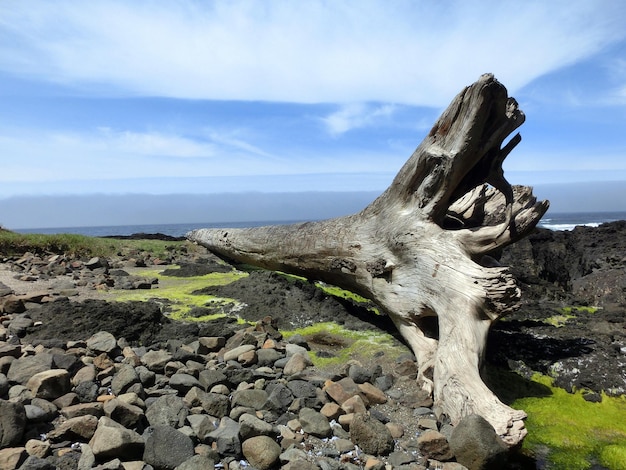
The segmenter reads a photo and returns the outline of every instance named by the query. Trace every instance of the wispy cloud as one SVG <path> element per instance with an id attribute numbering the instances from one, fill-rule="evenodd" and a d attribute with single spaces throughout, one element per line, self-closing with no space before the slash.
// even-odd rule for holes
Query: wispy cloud
<path id="1" fill-rule="evenodd" d="M 378 124 L 387 119 L 392 115 L 396 107 L 390 104 L 373 106 L 360 103 L 350 104 L 341 106 L 339 110 L 330 114 L 322 119 L 331 135 L 337 136 L 353 129 L 366 127 Z"/>
<path id="2" fill-rule="evenodd" d="M 217 152 L 214 144 L 210 142 L 204 142 L 177 135 L 170 135 L 157 132 L 116 131 L 109 128 L 100 128 L 92 139 L 92 145 L 101 149 L 120 154 L 133 155 L 146 155 L 182 158 L 201 158 L 214 157 Z"/>
<path id="3" fill-rule="evenodd" d="M 186 98 L 347 103 L 372 101 L 441 106 L 464 84 L 473 82 L 481 72 L 494 72 L 513 92 L 542 75 L 578 61 L 625 36 L 626 4 L 612 0 L 527 1 L 519 3 L 495 1 L 467 2 L 461 0 L 425 5 L 420 2 L 352 1 L 318 1 L 298 2 L 241 0 L 232 2 L 179 0 L 174 2 L 95 0 L 89 2 L 26 0 L 0 3 L 0 69 L 8 73 L 74 86 L 113 86 L 119 93 Z"/>

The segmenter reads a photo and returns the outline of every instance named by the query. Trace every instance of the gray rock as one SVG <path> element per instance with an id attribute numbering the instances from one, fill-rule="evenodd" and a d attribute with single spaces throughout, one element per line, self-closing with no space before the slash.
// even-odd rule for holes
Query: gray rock
<path id="1" fill-rule="evenodd" d="M 148 427 L 144 433 L 145 439 L 145 446 L 143 454 L 143 461 L 157 469 L 161 470 L 172 470 L 190 458 L 194 455 L 194 446 L 192 440 L 187 436 L 171 426 L 161 426 Z"/>
<path id="2" fill-rule="evenodd" d="M 313 463 L 309 462 L 305 460 L 299 460 L 291 462 L 281 466 L 281 470 L 319 470 L 320 468 L 323 470 L 338 470 L 341 468 L 346 468 L 347 470 L 346 463 L 341 467 L 334 460 L 327 458 L 323 458 L 317 460 L 319 466 Z M 328 460 L 329 464 L 325 466 L 324 460 Z"/>
<path id="3" fill-rule="evenodd" d="M 40 398 L 32 398 L 30 405 L 38 408 L 44 411 L 45 416 L 44 419 L 51 421 L 57 416 L 58 412 L 58 407 L 53 403 L 47 400 Z"/>
<path id="4" fill-rule="evenodd" d="M 277 384 L 271 388 L 266 406 L 270 411 L 275 411 L 278 413 L 282 413 L 286 411 L 290 406 L 293 402 L 294 398 L 293 394 L 289 388 L 282 384 Z"/>
<path id="5" fill-rule="evenodd" d="M 133 431 L 124 427 L 107 417 L 101 417 L 98 421 L 98 425 L 94 434 L 89 443 L 89 445 L 97 459 L 115 458 L 117 456 L 122 455 L 128 460 L 140 459 L 143 453 L 144 447 L 144 440 L 140 435 Z"/>
<path id="6" fill-rule="evenodd" d="M 389 374 L 387 374 L 376 378 L 374 382 L 374 385 L 378 388 L 383 391 L 387 391 L 388 390 L 392 387 L 394 383 L 394 379 L 393 375 Z"/>
<path id="7" fill-rule="evenodd" d="M 8 391 L 10 386 L 9 383 L 8 379 L 5 374 L 1 373 L 0 374 L 0 397 L 6 396 L 4 395 L 8 393 Z"/>
<path id="8" fill-rule="evenodd" d="M 296 374 L 305 370 L 309 366 L 313 364 L 307 352 L 306 354 L 297 353 L 289 357 L 289 359 L 285 365 L 283 370 L 284 374 L 288 376 Z"/>
<path id="9" fill-rule="evenodd" d="M 333 433 L 327 418 L 319 412 L 309 408 L 304 408 L 300 410 L 298 418 L 304 432 L 320 438 L 328 437 Z"/>
<path id="10" fill-rule="evenodd" d="M 18 470 L 55 470 L 58 468 L 53 464 L 44 459 L 31 455 L 30 455 L 19 468 Z"/>
<path id="11" fill-rule="evenodd" d="M 215 443 L 218 451 L 221 455 L 239 458 L 241 455 L 241 442 L 239 436 L 239 424 L 235 421 L 227 417 L 223 417 L 217 429 L 210 433 L 207 437 L 208 443 Z"/>
<path id="12" fill-rule="evenodd" d="M 214 386 L 220 384 L 226 384 L 228 381 L 228 377 L 220 371 L 212 369 L 207 369 L 200 372 L 198 379 L 205 391 L 206 390 L 210 390 Z"/>
<path id="13" fill-rule="evenodd" d="M 215 352 L 220 350 L 225 345 L 226 341 L 224 337 L 201 337 L 197 339 L 199 344 L 197 353 L 204 355 L 210 352 Z"/>
<path id="14" fill-rule="evenodd" d="M 158 398 L 148 407 L 145 414 L 148 421 L 151 426 L 167 425 L 176 428 L 182 427 L 188 414 L 188 409 L 186 408 L 182 398 L 174 395 L 166 395 Z"/>
<path id="15" fill-rule="evenodd" d="M 20 357 L 22 353 L 20 345 L 16 344 L 11 344 L 0 341 L 0 358 L 7 357 L 12 357 L 16 359 Z"/>
<path id="16" fill-rule="evenodd" d="M 42 422 L 47 421 L 49 417 L 45 411 L 42 408 L 29 404 L 24 405 L 27 420 L 32 423 L 33 422 Z"/>
<path id="17" fill-rule="evenodd" d="M 284 464 L 286 463 L 300 460 L 305 461 L 307 457 L 307 453 L 305 451 L 294 446 L 292 446 L 279 455 L 280 462 Z"/>
<path id="18" fill-rule="evenodd" d="M 450 447 L 455 456 L 457 461 L 471 470 L 494 469 L 505 468 L 508 455 L 508 449 L 506 445 L 496 433 L 493 427 L 483 417 L 474 414 L 464 417 L 454 428 L 450 437 Z"/>
<path id="19" fill-rule="evenodd" d="M 261 349 L 257 350 L 257 363 L 259 367 L 268 366 L 273 366 L 275 362 L 283 357 L 281 353 L 275 349 L 267 348 L 269 349 Z"/>
<path id="20" fill-rule="evenodd" d="M 184 394 L 188 392 L 192 387 L 202 387 L 201 383 L 192 375 L 184 373 L 175 373 L 170 377 L 170 381 L 169 383 L 170 387 L 176 390 L 180 393 Z"/>
<path id="21" fill-rule="evenodd" d="M 137 373 L 140 381 L 143 386 L 148 387 L 154 385 L 156 377 L 156 373 L 150 370 L 143 365 L 141 365 L 134 368 Z"/>
<path id="22" fill-rule="evenodd" d="M 253 437 L 262 435 L 267 436 L 276 436 L 277 433 L 273 429 L 272 425 L 260 419 L 253 415 L 245 413 L 239 417 L 240 435 L 243 440 Z"/>
<path id="23" fill-rule="evenodd" d="M 268 393 L 264 390 L 248 389 L 250 390 L 240 390 L 233 393 L 232 400 L 232 407 L 242 406 L 245 407 L 252 408 L 256 410 L 261 410 L 265 404 L 268 398 Z"/>
<path id="24" fill-rule="evenodd" d="M 11 320 L 8 328 L 9 334 L 14 335 L 20 337 L 24 336 L 28 328 L 32 327 L 34 323 L 32 319 L 28 317 L 24 316 L 17 316 Z M 16 301 L 16 310 L 12 313 L 21 313 L 20 310 L 23 312 L 24 307 L 22 302 L 19 298 Z M 6 311 L 7 303 L 4 304 Z"/>
<path id="25" fill-rule="evenodd" d="M 88 470 L 95 466 L 95 460 L 96 462 L 95 456 L 91 448 L 88 444 L 81 444 L 80 449 L 81 447 L 81 456 L 79 460 L 77 470 Z"/>
<path id="26" fill-rule="evenodd" d="M 104 403 L 103 410 L 106 416 L 128 428 L 132 428 L 136 425 L 141 422 L 145 415 L 143 410 L 138 406 L 130 404 L 117 398 L 115 398 Z"/>
<path id="27" fill-rule="evenodd" d="M 95 401 L 99 393 L 99 387 L 97 383 L 88 381 L 84 381 L 79 383 L 74 389 L 74 393 L 77 395 L 78 399 L 81 403 L 89 403 Z"/>
<path id="28" fill-rule="evenodd" d="M 115 337 L 110 333 L 105 331 L 100 331 L 91 336 L 87 341 L 87 348 L 96 353 L 109 353 L 114 350 L 117 346 L 117 341 Z"/>
<path id="29" fill-rule="evenodd" d="M 214 393 L 207 393 L 201 401 L 201 405 L 204 411 L 208 414 L 217 418 L 221 418 L 229 414 L 231 404 L 229 398 L 225 395 Z"/>
<path id="30" fill-rule="evenodd" d="M 188 459 L 176 467 L 176 470 L 210 470 L 215 469 L 215 462 L 211 459 L 203 455 L 195 455 Z"/>
<path id="31" fill-rule="evenodd" d="M 53 362 L 53 356 L 47 353 L 35 354 L 37 355 L 23 357 L 13 361 L 10 366 L 7 375 L 9 382 L 21 384 L 26 384 L 31 377 L 36 374 L 51 369 Z"/>
<path id="32" fill-rule="evenodd" d="M 122 364 L 117 372 L 113 378 L 111 382 L 111 392 L 115 395 L 119 395 L 126 392 L 131 386 L 135 384 L 140 382 L 139 374 L 137 372 L 134 367 L 128 364 Z"/>
<path id="33" fill-rule="evenodd" d="M 278 461 L 281 450 L 280 445 L 276 443 L 274 439 L 267 436 L 255 436 L 244 441 L 242 445 L 242 451 L 244 456 L 252 466 L 261 470 L 266 470 L 272 468 Z"/>
<path id="34" fill-rule="evenodd" d="M 208 415 L 202 414 L 195 414 L 187 416 L 187 421 L 192 429 L 195 436 L 202 442 L 204 442 L 207 435 L 216 429 L 216 426 L 214 422 Z"/>
<path id="35" fill-rule="evenodd" d="M 154 372 L 163 373 L 165 367 L 168 362 L 172 360 L 172 355 L 168 352 L 164 350 L 155 350 L 153 351 L 149 351 L 141 357 L 141 361 L 149 370 Z"/>
<path id="36" fill-rule="evenodd" d="M 224 372 L 228 379 L 228 383 L 235 388 L 243 382 L 250 382 L 253 378 L 254 374 L 252 370 L 244 368 L 240 368 L 236 369 L 225 369 Z"/>
<path id="37" fill-rule="evenodd" d="M 246 344 L 234 348 L 228 351 L 224 352 L 224 361 L 227 362 L 232 360 L 236 360 L 242 354 L 251 351 L 253 351 L 257 348 L 253 345 Z"/>
<path id="38" fill-rule="evenodd" d="M 388 428 L 382 423 L 376 419 L 368 415 L 360 414 L 356 414 L 353 419 L 350 425 L 350 436 L 353 443 L 358 446 L 366 453 L 374 455 L 386 455 L 393 451 L 394 447 L 394 441 Z"/>
<path id="39" fill-rule="evenodd" d="M 292 380 L 287 383 L 287 387 L 292 391 L 294 397 L 299 398 L 317 398 L 317 388 L 310 382 L 303 380 Z"/>
<path id="40" fill-rule="evenodd" d="M 5 400 L 0 400 L 0 449 L 15 446 L 19 444 L 25 431 L 27 421 L 26 412 L 23 404 L 10 402 Z"/>
<path id="41" fill-rule="evenodd" d="M 309 356 L 308 355 L 308 350 L 304 347 L 297 344 L 292 343 L 288 343 L 285 350 L 287 355 L 285 356 L 290 357 L 296 354 L 301 354 Z M 292 338 L 289 339 L 293 339 L 293 336 Z"/>
<path id="42" fill-rule="evenodd" d="M 356 364 L 352 364 L 348 370 L 348 375 L 355 383 L 360 384 L 371 381 L 371 372 L 366 369 L 360 365 Z"/>

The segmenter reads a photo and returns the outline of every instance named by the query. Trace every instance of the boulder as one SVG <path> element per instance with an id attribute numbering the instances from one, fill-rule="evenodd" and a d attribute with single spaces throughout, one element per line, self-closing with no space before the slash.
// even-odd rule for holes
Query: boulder
<path id="1" fill-rule="evenodd" d="M 31 391 L 35 397 L 49 400 L 53 400 L 69 392 L 70 390 L 70 377 L 68 372 L 63 369 L 53 369 L 40 372 L 32 376 L 28 381 L 26 385 Z"/>
<path id="2" fill-rule="evenodd" d="M 32 376 L 40 372 L 46 371 L 52 368 L 53 360 L 52 354 L 42 353 L 37 355 L 28 356 L 17 359 L 12 362 L 7 373 L 8 380 L 12 383 L 26 384 Z"/>
<path id="3" fill-rule="evenodd" d="M 273 467 L 277 462 L 281 453 L 280 445 L 276 443 L 274 439 L 267 436 L 255 436 L 244 441 L 242 445 L 242 451 L 244 456 L 252 466 L 261 470 L 267 470 Z"/>
<path id="4" fill-rule="evenodd" d="M 111 382 L 111 391 L 114 395 L 118 395 L 124 393 L 133 385 L 140 382 L 140 379 L 138 374 L 134 367 L 128 364 L 123 364 L 117 372 L 113 378 Z"/>
<path id="5" fill-rule="evenodd" d="M 419 450 L 422 455 L 429 459 L 433 459 L 439 461 L 445 461 L 450 460 L 454 457 L 447 440 L 445 436 L 437 431 L 432 429 L 427 429 L 419 436 L 417 441 Z"/>
<path id="6" fill-rule="evenodd" d="M 142 457 L 144 447 L 144 440 L 139 434 L 117 423 L 111 419 L 106 417 L 101 417 L 98 421 L 98 425 L 94 434 L 89 443 L 89 445 L 97 459 L 113 458 L 122 455 L 129 460 Z"/>
<path id="7" fill-rule="evenodd" d="M 319 412 L 309 408 L 304 408 L 300 410 L 298 419 L 300 422 L 303 431 L 316 437 L 323 438 L 328 437 L 333 433 L 327 418 Z"/>
<path id="8" fill-rule="evenodd" d="M 92 438 L 98 427 L 99 422 L 97 417 L 90 415 L 85 415 L 68 419 L 51 431 L 48 434 L 49 439 L 55 442 L 68 440 L 88 440 Z"/>
<path id="9" fill-rule="evenodd" d="M 145 414 L 148 421 L 151 426 L 166 425 L 176 428 L 182 427 L 188 414 L 188 410 L 186 407 L 182 398 L 174 395 L 166 395 L 158 398 L 148 407 Z"/>
<path id="10" fill-rule="evenodd" d="M 25 430 L 27 421 L 26 412 L 23 404 L 11 402 L 4 400 L 0 400 L 0 449 L 17 445 L 21 440 Z"/>
<path id="11" fill-rule="evenodd" d="M 215 462 L 211 459 L 203 455 L 195 455 L 188 459 L 176 467 L 176 470 L 215 470 Z"/>
<path id="12" fill-rule="evenodd" d="M 237 458 L 241 456 L 241 442 L 239 436 L 240 425 L 229 417 L 225 417 L 220 420 L 219 428 L 208 434 L 207 439 L 209 443 L 215 443 L 218 451 L 221 455 L 224 455 Z"/>
<path id="13" fill-rule="evenodd" d="M 106 331 L 100 331 L 91 336 L 87 341 L 87 347 L 91 350 L 97 353 L 109 353 L 113 351 L 117 346 L 117 341 L 115 337 L 110 333 Z"/>
<path id="14" fill-rule="evenodd" d="M 455 426 L 451 434 L 449 442 L 450 447 L 455 456 L 457 461 L 471 470 L 481 470 L 505 468 L 508 455 L 508 449 L 506 445 L 496 433 L 492 425 L 479 415 L 473 414 L 465 417 Z"/>
<path id="15" fill-rule="evenodd" d="M 394 447 L 394 440 L 389 430 L 382 422 L 367 414 L 355 414 L 350 425 L 350 437 L 353 443 L 361 448 L 365 453 L 373 455 L 386 455 L 393 451 Z"/>
<path id="16" fill-rule="evenodd" d="M 241 438 L 245 440 L 257 436 L 275 436 L 276 434 L 272 426 L 268 423 L 260 419 L 253 415 L 245 413 L 239 417 L 240 433 Z"/>
<path id="17" fill-rule="evenodd" d="M 172 470 L 190 458 L 194 455 L 194 447 L 192 439 L 171 426 L 163 425 L 150 427 L 144 432 L 145 442 L 145 446 L 143 454 L 143 461 L 159 470 Z"/>

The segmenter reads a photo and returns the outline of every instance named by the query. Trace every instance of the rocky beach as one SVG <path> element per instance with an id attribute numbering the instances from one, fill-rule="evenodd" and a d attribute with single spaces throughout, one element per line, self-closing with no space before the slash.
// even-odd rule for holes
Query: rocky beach
<path id="1" fill-rule="evenodd" d="M 159 296 L 166 282 L 215 273 L 243 272 L 247 267 L 229 265 L 198 248 L 179 240 L 164 259 L 143 252 L 85 259 L 62 253 L 24 253 L 3 257 L 0 272 L 0 469 L 192 469 L 219 468 L 380 469 L 545 468 L 529 454 L 510 453 L 484 421 L 472 416 L 453 427 L 432 408 L 432 400 L 415 387 L 416 364 L 385 316 L 374 314 L 375 304 L 333 294 L 314 283 L 264 271 L 253 271 L 230 282 L 200 288 L 196 294 L 235 300 L 231 303 L 210 303 L 192 308 L 186 321 L 175 320 L 169 301 Z M 496 393 L 519 398 L 531 388 L 506 389 L 489 370 L 514 375 L 527 384 L 535 372 L 552 378 L 556 386 L 571 392 L 579 390 L 590 404 L 626 394 L 626 221 L 559 232 L 541 229 L 502 252 L 499 261 L 513 270 L 523 292 L 520 309 L 497 323 L 490 334 L 486 358 L 487 372 Z M 373 332 L 385 336 L 385 342 L 351 349 L 356 340 Z M 148 300 L 119 302 L 115 298 L 134 290 L 149 293 Z M 313 328 L 321 322 L 332 322 L 342 329 Z"/>

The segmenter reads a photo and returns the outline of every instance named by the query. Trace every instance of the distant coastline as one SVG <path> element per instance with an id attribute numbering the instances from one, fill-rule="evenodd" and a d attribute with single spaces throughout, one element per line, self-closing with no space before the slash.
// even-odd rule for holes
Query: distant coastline
<path id="1" fill-rule="evenodd" d="M 45 234 L 68 233 L 97 237 L 112 236 L 125 236 L 140 233 L 160 233 L 175 237 L 184 236 L 188 231 L 199 228 L 217 228 L 224 227 L 241 228 L 268 225 L 288 224 L 307 221 L 305 220 L 266 220 L 264 221 L 220 222 L 205 223 L 157 224 L 102 226 L 67 227 L 11 229 L 20 233 L 36 233 Z M 549 213 L 538 223 L 539 227 L 557 231 L 564 230 L 571 230 L 577 226 L 596 227 L 603 223 L 621 220 L 626 220 L 626 210 L 617 212 L 589 212 L 567 213 Z"/>

